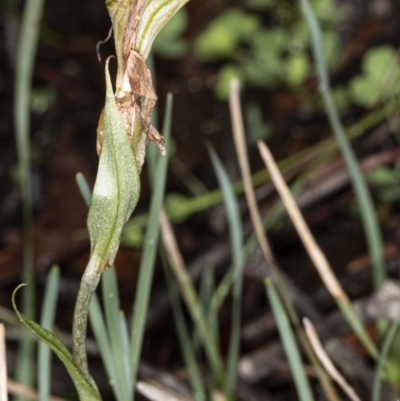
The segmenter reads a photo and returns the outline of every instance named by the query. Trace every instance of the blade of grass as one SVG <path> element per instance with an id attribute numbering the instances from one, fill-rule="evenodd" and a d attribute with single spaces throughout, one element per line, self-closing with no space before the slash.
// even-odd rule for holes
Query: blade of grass
<path id="1" fill-rule="evenodd" d="M 158 160 L 155 173 L 157 180 L 151 201 L 149 217 L 144 243 L 144 247 L 139 270 L 139 275 L 135 300 L 135 313 L 132 321 L 131 338 L 132 383 L 136 382 L 140 353 L 142 346 L 146 318 L 153 274 L 159 233 L 159 218 L 160 212 L 164 199 L 164 193 L 166 174 L 168 159 L 168 151 L 166 156 Z M 169 142 L 171 127 L 172 105 L 172 96 L 170 93 L 167 98 L 163 133 L 167 147 Z"/>
<path id="2" fill-rule="evenodd" d="M 120 317 L 119 294 L 115 269 L 114 266 L 103 273 L 101 281 L 105 318 L 108 336 L 110 342 L 111 350 L 114 361 L 114 365 L 116 372 L 116 381 L 114 385 L 119 388 L 119 392 L 122 398 L 120 401 L 131 399 L 133 387 L 131 383 L 131 377 L 127 377 L 127 372 L 124 367 L 124 354 L 128 353 L 129 347 L 126 349 L 123 348 L 123 333 L 121 332 Z"/>
<path id="3" fill-rule="evenodd" d="M 119 385 L 119 381 L 117 375 L 117 371 L 111 346 L 105 322 L 97 295 L 93 294 L 91 301 L 89 312 L 89 317 L 91 325 L 98 348 L 112 388 L 115 396 L 118 401 L 125 401 L 122 397 L 122 390 Z"/>
<path id="4" fill-rule="evenodd" d="M 190 384 L 193 392 L 197 401 L 204 401 L 206 394 L 197 364 L 194 347 L 189 335 L 189 331 L 186 323 L 182 306 L 179 297 L 179 293 L 176 286 L 174 284 L 173 277 L 167 266 L 167 261 L 164 261 L 164 270 L 168 287 L 169 294 L 176 328 L 183 359 L 187 370 Z"/>
<path id="5" fill-rule="evenodd" d="M 266 290 L 273 314 L 276 320 L 279 333 L 289 364 L 300 401 L 312 401 L 314 398 L 309 382 L 307 378 L 296 341 L 285 310 L 277 293 L 273 284 L 269 279 L 265 279 Z"/>
<path id="6" fill-rule="evenodd" d="M 128 383 L 130 383 L 132 375 L 131 369 L 130 354 L 130 344 L 129 331 L 127 321 L 125 315 L 123 311 L 119 311 L 120 336 L 121 340 L 122 348 L 123 352 L 122 359 L 120 362 L 123 367 L 125 376 L 126 376 L 125 381 Z M 129 385 L 128 391 L 133 391 L 133 386 Z M 132 396 L 130 394 L 130 398 L 127 400 L 131 400 Z"/>
<path id="7" fill-rule="evenodd" d="M 390 352 L 391 346 L 399 331 L 400 321 L 398 320 L 391 324 L 383 341 L 381 351 L 376 365 L 373 382 L 371 401 L 379 401 L 381 398 L 381 386 L 382 374 L 384 370 L 388 356 Z"/>
<path id="8" fill-rule="evenodd" d="M 229 103 L 230 107 L 234 140 L 245 191 L 246 198 L 252 222 L 255 229 L 255 235 L 262 251 L 267 267 L 264 272 L 265 277 L 271 270 L 274 281 L 291 321 L 295 328 L 299 339 L 308 358 L 315 368 L 318 377 L 329 399 L 334 400 L 338 399 L 333 385 L 330 379 L 320 365 L 314 354 L 311 346 L 300 323 L 300 320 L 288 294 L 273 255 L 265 233 L 260 213 L 257 204 L 253 186 L 251 180 L 250 164 L 249 163 L 242 115 L 240 101 L 240 88 L 238 79 L 231 80 Z M 274 216 L 268 221 L 273 221 L 276 217 L 273 213 L 277 215 L 282 209 L 278 202 L 272 209 L 269 215 Z M 248 242 L 245 247 L 244 254 L 247 256 L 248 249 L 252 243 Z M 304 181 L 302 173 L 298 180 L 300 184 Z M 318 163 L 320 157 L 318 157 L 312 164 Z M 308 170 L 313 170 L 311 165 Z"/>
<path id="9" fill-rule="evenodd" d="M 0 323 L 0 401 L 8 401 L 7 382 L 7 370 L 6 349 L 5 326 Z"/>
<path id="10" fill-rule="evenodd" d="M 386 273 L 381 234 L 374 207 L 366 182 L 350 144 L 346 135 L 333 100 L 326 62 L 325 59 L 321 31 L 317 19 L 311 6 L 308 0 L 300 0 L 301 7 L 308 25 L 311 32 L 312 48 L 316 64 L 318 77 L 321 87 L 321 93 L 330 124 L 346 163 L 350 177 L 360 208 L 361 216 L 371 258 L 373 273 L 373 282 L 375 289 L 379 288 L 385 279 Z"/>
<path id="11" fill-rule="evenodd" d="M 90 187 L 86 179 L 82 173 L 78 172 L 76 175 L 76 181 L 82 197 L 86 205 L 89 207 L 91 199 L 92 196 Z"/>
<path id="12" fill-rule="evenodd" d="M 210 263 L 206 263 L 203 270 L 203 276 L 205 291 L 207 298 L 207 304 L 203 304 L 206 306 L 208 321 L 209 321 L 210 329 L 214 336 L 215 342 L 218 343 L 219 339 L 218 309 L 214 309 L 212 303 L 212 296 L 215 291 L 215 282 L 214 267 Z"/>
<path id="13" fill-rule="evenodd" d="M 306 318 L 303 318 L 303 322 L 307 336 L 309 339 L 317 356 L 327 372 L 337 383 L 352 401 L 361 401 L 357 394 L 355 392 L 353 388 L 349 385 L 345 379 L 336 368 L 330 359 L 323 347 L 319 339 L 316 331 L 310 320 Z"/>
<path id="14" fill-rule="evenodd" d="M 58 295 L 60 272 L 58 266 L 53 266 L 50 270 L 46 284 L 42 309 L 40 325 L 47 330 L 52 331 L 54 324 Z M 48 401 L 50 396 L 51 376 L 51 349 L 44 343 L 39 341 L 38 350 L 38 355 L 37 366 L 38 378 L 39 400 L 42 401 Z"/>
<path id="15" fill-rule="evenodd" d="M 200 335 L 207 359 L 213 372 L 218 381 L 218 385 L 228 394 L 222 360 L 213 336 L 209 329 L 208 322 L 205 316 L 202 306 L 181 255 L 175 238 L 171 224 L 164 210 L 162 210 L 160 218 L 160 222 L 162 239 L 164 244 L 171 267 L 180 286 L 182 294 L 188 309 Z"/>
<path id="16" fill-rule="evenodd" d="M 208 151 L 224 198 L 224 202 L 228 220 L 233 264 L 233 269 L 234 281 L 232 297 L 232 316 L 231 335 L 228 354 L 226 375 L 228 388 L 231 394 L 235 393 L 236 384 L 237 368 L 240 346 L 241 303 L 242 295 L 242 285 L 243 263 L 242 253 L 243 241 L 243 234 L 240 211 L 227 174 L 214 149 L 208 145 Z"/>
<path id="17" fill-rule="evenodd" d="M 29 106 L 34 62 L 40 26 L 40 22 L 43 9 L 43 0 L 31 0 L 26 3 L 23 12 L 20 36 L 17 53 L 17 61 L 15 81 L 14 114 L 18 159 L 20 174 L 20 185 L 23 213 L 24 229 L 23 242 L 24 246 L 23 259 L 23 281 L 30 284 L 23 296 L 22 313 L 30 319 L 34 319 L 35 291 L 34 293 L 33 238 L 32 195 L 30 176 L 30 143 L 29 138 L 30 116 L 30 110 Z M 33 365 L 34 339 L 26 328 L 22 328 L 23 332 L 17 359 L 16 376 L 18 382 L 31 386 L 34 380 Z"/>
<path id="18" fill-rule="evenodd" d="M 267 146 L 259 140 L 258 145 L 262 157 L 266 165 L 270 172 L 271 177 L 291 219 L 302 241 L 304 246 L 308 253 L 322 280 L 344 315 L 350 326 L 373 358 L 377 358 L 377 349 L 362 324 L 358 316 L 354 310 L 348 298 L 333 272 L 325 256 L 312 235 L 297 205 L 280 172 Z"/>

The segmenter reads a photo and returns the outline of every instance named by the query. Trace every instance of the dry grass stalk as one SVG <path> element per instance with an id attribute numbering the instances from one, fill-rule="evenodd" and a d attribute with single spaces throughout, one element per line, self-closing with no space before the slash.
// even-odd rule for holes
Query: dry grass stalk
<path id="1" fill-rule="evenodd" d="M 16 382 L 11 379 L 7 379 L 8 392 L 12 395 L 22 397 L 28 400 L 36 401 L 39 400 L 39 396 L 37 391 L 36 391 L 30 387 L 21 384 Z M 64 399 L 59 397 L 51 396 L 48 401 L 67 401 Z"/>
<path id="2" fill-rule="evenodd" d="M 350 400 L 355 401 L 361 401 L 357 394 L 355 392 L 353 388 L 349 385 L 345 379 L 336 368 L 333 363 L 330 359 L 325 350 L 318 337 L 318 335 L 313 325 L 309 319 L 305 318 L 304 317 L 303 322 L 307 336 L 308 337 L 317 356 L 324 367 L 333 380 L 339 385 L 349 398 Z"/>
<path id="3" fill-rule="evenodd" d="M 262 157 L 270 173 L 272 179 L 290 217 L 310 257 L 318 271 L 324 283 L 328 290 L 335 299 L 341 300 L 348 304 L 350 303 L 348 298 L 333 272 L 330 265 L 321 249 L 315 240 L 300 211 L 286 183 L 283 178 L 271 153 L 264 142 L 259 141 L 258 146 Z"/>
<path id="4" fill-rule="evenodd" d="M 152 401 L 193 401 L 193 399 L 189 399 L 177 394 L 171 390 L 165 387 L 158 383 L 138 382 L 136 386 L 138 392 L 147 398 Z"/>
<path id="5" fill-rule="evenodd" d="M 245 194 L 252 222 L 262 251 L 267 263 L 273 270 L 276 275 L 276 264 L 267 239 L 264 234 L 264 229 L 262 223 L 262 219 L 257 206 L 257 203 L 251 179 L 251 173 L 249 165 L 247 149 L 245 138 L 243 121 L 242 117 L 240 101 L 240 85 L 239 80 L 236 78 L 231 81 L 229 102 L 230 108 L 234 141 L 244 186 Z"/>
<path id="6" fill-rule="evenodd" d="M 7 368 L 6 351 L 5 328 L 3 324 L 0 324 L 0 401 L 6 401 L 8 400 L 7 389 Z"/>

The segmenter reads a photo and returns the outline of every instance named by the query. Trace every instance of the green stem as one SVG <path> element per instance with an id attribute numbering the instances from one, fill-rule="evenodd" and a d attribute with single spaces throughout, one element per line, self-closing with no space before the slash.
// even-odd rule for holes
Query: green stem
<path id="1" fill-rule="evenodd" d="M 376 289 L 382 284 L 386 276 L 385 264 L 383 254 L 382 238 L 373 203 L 363 175 L 361 171 L 336 109 L 332 96 L 327 66 L 325 60 L 320 29 L 318 22 L 311 6 L 308 0 L 301 0 L 301 6 L 311 32 L 313 52 L 316 63 L 318 77 L 321 87 L 321 93 L 330 124 L 340 148 L 347 166 L 352 184 L 360 207 L 361 217 L 363 223 L 372 263 L 373 275 L 373 282 Z"/>
<path id="2" fill-rule="evenodd" d="M 90 378 L 87 361 L 86 346 L 86 335 L 88 314 L 91 298 L 97 287 L 103 270 L 104 262 L 101 261 L 96 253 L 93 253 L 82 277 L 74 311 L 72 335 L 72 352 L 75 365 L 77 366 L 83 376 L 90 382 Z"/>

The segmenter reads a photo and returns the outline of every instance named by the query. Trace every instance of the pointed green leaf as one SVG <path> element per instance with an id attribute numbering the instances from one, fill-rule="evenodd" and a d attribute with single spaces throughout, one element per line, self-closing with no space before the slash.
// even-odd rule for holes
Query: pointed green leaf
<path id="1" fill-rule="evenodd" d="M 121 115 L 117 107 L 109 75 L 107 61 L 106 66 L 106 101 L 104 111 L 103 134 L 104 136 L 97 177 L 93 192 L 88 218 L 88 228 L 91 241 L 91 247 L 93 255 L 97 256 L 99 269 L 109 266 L 113 263 L 119 246 L 122 228 L 136 206 L 140 192 L 140 178 L 134 155 L 130 146 Z"/>
<path id="2" fill-rule="evenodd" d="M 90 383 L 85 379 L 74 364 L 72 355 L 62 343 L 49 331 L 41 327 L 40 325 L 29 319 L 21 313 L 19 311 L 16 306 L 15 299 L 16 292 L 17 292 L 19 288 L 27 284 L 21 284 L 13 291 L 12 299 L 13 307 L 21 322 L 31 330 L 35 336 L 48 345 L 64 364 L 70 376 L 73 381 L 79 396 L 80 401 L 101 401 L 101 397 L 93 381 Z"/>

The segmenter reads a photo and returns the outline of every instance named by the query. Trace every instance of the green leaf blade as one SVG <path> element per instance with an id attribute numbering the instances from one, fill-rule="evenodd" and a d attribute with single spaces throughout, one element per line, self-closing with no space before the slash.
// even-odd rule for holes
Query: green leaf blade
<path id="1" fill-rule="evenodd" d="M 108 62 L 106 68 L 106 102 L 104 112 L 104 136 L 97 177 L 93 192 L 88 218 L 88 226 L 92 251 L 99 258 L 99 268 L 110 266 L 114 260 L 118 249 L 123 225 L 130 216 L 137 204 L 140 192 L 140 178 L 134 155 L 130 147 L 124 124 L 116 103 L 108 71 Z"/>
<path id="2" fill-rule="evenodd" d="M 79 396 L 80 401 L 101 401 L 101 397 L 93 381 L 91 383 L 85 379 L 78 369 L 74 364 L 72 355 L 62 343 L 49 331 L 45 329 L 19 312 L 15 302 L 15 297 L 17 290 L 26 284 L 20 284 L 14 291 L 12 298 L 13 307 L 20 320 L 27 328 L 31 330 L 33 334 L 50 347 L 53 351 L 63 363 L 67 370 L 75 386 Z"/>

